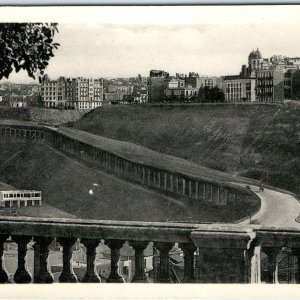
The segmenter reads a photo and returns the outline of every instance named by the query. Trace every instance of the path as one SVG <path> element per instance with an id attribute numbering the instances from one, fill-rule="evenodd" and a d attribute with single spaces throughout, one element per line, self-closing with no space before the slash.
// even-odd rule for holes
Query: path
<path id="1" fill-rule="evenodd" d="M 257 194 L 260 198 L 262 202 L 261 210 L 255 215 L 251 219 L 251 223 L 262 225 L 268 227 L 299 229 L 300 229 L 300 224 L 296 220 L 300 212 L 300 204 L 298 200 L 293 196 L 289 194 L 284 193 L 265 188 L 264 191 L 260 192 L 258 187 L 251 185 L 251 190 Z M 245 221 L 239 224 L 245 224 L 249 223 L 249 219 Z"/>

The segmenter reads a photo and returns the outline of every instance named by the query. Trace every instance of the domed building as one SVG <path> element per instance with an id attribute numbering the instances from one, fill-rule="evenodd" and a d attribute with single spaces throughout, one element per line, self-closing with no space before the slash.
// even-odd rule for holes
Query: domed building
<path id="1" fill-rule="evenodd" d="M 261 53 L 259 49 L 257 47 L 257 50 L 254 50 L 249 54 L 248 59 L 248 65 L 251 72 L 255 70 L 257 70 L 261 69 L 261 63 L 263 62 L 263 58 Z"/>

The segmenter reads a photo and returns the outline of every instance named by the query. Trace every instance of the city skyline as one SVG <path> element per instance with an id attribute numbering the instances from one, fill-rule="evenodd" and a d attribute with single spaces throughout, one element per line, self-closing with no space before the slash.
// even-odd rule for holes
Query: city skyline
<path id="1" fill-rule="evenodd" d="M 163 69 L 171 74 L 180 73 L 196 72 L 202 75 L 223 76 L 240 73 L 241 64 L 247 64 L 248 55 L 253 49 L 260 48 L 263 57 L 269 57 L 273 55 L 300 56 L 299 48 L 300 38 L 296 33 L 297 27 L 287 27 L 279 24 L 244 24 L 238 27 L 234 24 L 218 25 L 120 25 L 80 24 L 59 24 L 59 32 L 54 39 L 61 44 L 55 53 L 55 57 L 50 60 L 46 73 L 55 80 L 60 76 L 75 77 L 109 78 L 142 76 L 148 76 L 151 69 Z M 15 83 L 29 83 L 33 81 L 23 70 L 17 74 L 13 73 L 8 80 Z M 276 38 L 273 37 L 276 31 Z"/>

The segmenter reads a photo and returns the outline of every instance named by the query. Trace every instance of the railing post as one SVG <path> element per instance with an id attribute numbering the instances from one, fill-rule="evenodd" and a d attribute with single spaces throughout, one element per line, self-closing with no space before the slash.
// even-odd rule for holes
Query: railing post
<path id="1" fill-rule="evenodd" d="M 0 283 L 6 283 L 8 280 L 8 276 L 6 272 L 5 267 L 3 265 L 3 254 L 4 244 L 6 241 L 8 237 L 8 235 L 0 235 Z"/>
<path id="2" fill-rule="evenodd" d="M 111 250 L 111 271 L 108 279 L 107 282 L 114 283 L 120 282 L 124 282 L 123 278 L 118 274 L 118 263 L 120 255 L 120 250 L 124 244 L 126 242 L 122 240 L 108 240 L 104 242 Z"/>
<path id="3" fill-rule="evenodd" d="M 30 273 L 26 270 L 25 262 L 25 258 L 27 250 L 27 245 L 31 239 L 31 237 L 27 236 L 12 236 L 13 240 L 17 243 L 18 247 L 18 266 L 16 272 L 14 276 L 14 281 L 17 283 L 30 283 L 31 281 L 31 277 Z"/>
<path id="4" fill-rule="evenodd" d="M 59 282 L 69 283 L 73 283 L 77 282 L 77 278 L 73 271 L 73 268 L 71 263 L 72 257 L 72 248 L 76 242 L 76 238 L 60 238 L 57 240 L 63 247 L 63 269 L 61 274 L 59 278 Z"/>
<path id="5" fill-rule="evenodd" d="M 297 262 L 296 277 L 295 279 L 296 283 L 300 283 L 300 248 L 298 248 L 294 249 L 296 248 L 292 249 L 292 255 L 297 257 Z"/>
<path id="6" fill-rule="evenodd" d="M 144 254 L 144 250 L 145 250 L 148 244 L 148 242 L 132 241 L 131 240 L 130 245 L 135 251 L 135 273 L 132 282 L 148 282 L 145 272 Z"/>
<path id="7" fill-rule="evenodd" d="M 96 249 L 99 244 L 99 240 L 89 239 L 82 239 L 81 242 L 86 248 L 87 262 L 87 267 L 86 272 L 82 280 L 82 282 L 90 283 L 94 283 L 101 282 L 100 278 L 99 277 L 95 272 L 95 263 L 96 253 Z"/>
<path id="8" fill-rule="evenodd" d="M 195 245 L 194 244 L 190 244 L 184 243 L 185 244 L 180 244 L 179 247 L 183 250 L 184 254 L 184 275 L 183 282 L 186 283 L 191 283 L 195 282 L 194 267 L 194 253 L 196 250 L 197 249 Z"/>
<path id="9" fill-rule="evenodd" d="M 170 282 L 170 278 L 169 261 L 169 252 L 172 248 L 173 247 L 173 243 L 163 242 L 157 242 L 153 245 L 159 250 L 159 264 L 158 277 L 157 281 L 159 282 L 166 283 Z"/>
<path id="10" fill-rule="evenodd" d="M 267 282 L 270 283 L 279 283 L 278 278 L 278 254 L 280 253 L 281 249 L 281 247 L 263 247 L 262 250 L 267 256 L 268 258 L 268 275 Z"/>
<path id="11" fill-rule="evenodd" d="M 53 238 L 47 237 L 36 237 L 33 239 L 37 242 L 34 246 L 34 278 L 34 282 L 39 283 L 53 283 L 53 276 L 49 273 L 47 263 L 47 261 L 49 253 L 49 246 L 53 240 Z"/>

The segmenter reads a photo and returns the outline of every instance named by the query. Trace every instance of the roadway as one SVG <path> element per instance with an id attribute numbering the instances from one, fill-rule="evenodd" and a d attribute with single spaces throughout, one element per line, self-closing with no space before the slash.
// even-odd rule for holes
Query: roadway
<path id="1" fill-rule="evenodd" d="M 259 187 L 251 185 L 250 187 L 252 191 L 256 193 L 260 197 L 261 201 L 261 208 L 259 212 L 253 216 L 251 218 L 251 224 L 257 224 L 261 225 L 265 227 L 286 228 L 296 229 L 300 230 L 300 223 L 297 222 L 296 219 L 299 215 L 300 211 L 300 206 L 299 202 L 293 195 L 282 192 L 277 191 L 270 189 L 264 188 L 264 191 L 259 191 Z M 250 224 L 250 219 L 242 222 L 239 224 Z"/>

